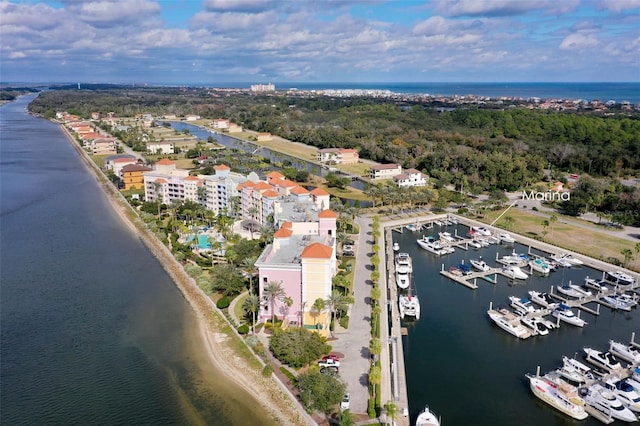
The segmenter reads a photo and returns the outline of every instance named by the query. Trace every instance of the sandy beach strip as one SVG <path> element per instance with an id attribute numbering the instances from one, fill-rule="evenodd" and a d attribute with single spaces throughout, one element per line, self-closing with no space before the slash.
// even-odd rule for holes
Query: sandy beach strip
<path id="1" fill-rule="evenodd" d="M 211 299 L 200 289 L 192 278 L 188 276 L 180 263 L 176 261 L 168 248 L 158 240 L 139 218 L 126 200 L 79 145 L 75 138 L 65 126 L 61 124 L 60 128 L 85 164 L 98 180 L 115 212 L 120 216 L 129 229 L 139 237 L 163 266 L 192 308 L 197 318 L 203 340 L 211 363 L 223 374 L 260 402 L 266 412 L 280 424 L 297 425 L 316 424 L 311 419 L 291 397 L 285 393 L 272 377 L 264 377 L 261 371 L 247 364 L 232 346 L 230 340 L 238 337 L 221 331 L 225 325 L 231 327 L 217 310 Z"/>

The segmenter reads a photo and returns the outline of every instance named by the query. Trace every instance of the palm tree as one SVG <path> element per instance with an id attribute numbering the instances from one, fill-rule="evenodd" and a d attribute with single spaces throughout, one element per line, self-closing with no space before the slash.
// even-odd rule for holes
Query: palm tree
<path id="1" fill-rule="evenodd" d="M 553 230 L 554 228 L 553 224 L 558 221 L 558 218 L 556 214 L 552 214 L 550 218 L 549 219 L 549 223 L 551 227 L 551 235 L 553 239 Z"/>
<path id="2" fill-rule="evenodd" d="M 398 412 L 398 407 L 394 402 L 390 401 L 386 403 L 384 407 L 387 415 L 391 419 L 392 423 L 391 422 L 392 426 L 395 424 L 395 420 L 397 416 Z"/>
<path id="3" fill-rule="evenodd" d="M 374 337 L 370 340 L 369 351 L 374 358 L 381 354 L 382 349 L 382 345 L 380 339 Z"/>
<path id="4" fill-rule="evenodd" d="M 161 192 L 162 184 L 158 182 L 153 182 L 153 184 L 155 195 L 155 200 L 158 204 L 158 218 L 160 215 L 160 209 L 162 204 L 162 200 L 163 196 Z"/>
<path id="5" fill-rule="evenodd" d="M 511 216 L 505 216 L 504 221 L 505 219 L 506 227 L 508 230 L 512 230 L 513 226 L 514 222 L 515 224 L 515 219 Z"/>
<path id="6" fill-rule="evenodd" d="M 322 312 L 325 308 L 325 303 L 324 299 L 320 298 L 319 298 L 314 301 L 314 302 L 312 306 L 312 310 L 315 322 L 315 327 L 317 331 L 317 322 L 318 318 Z"/>
<path id="7" fill-rule="evenodd" d="M 334 330 L 335 328 L 335 319 L 337 311 L 346 309 L 348 302 L 345 295 L 338 291 L 334 290 L 330 296 L 326 299 L 326 304 L 329 308 L 331 314 L 331 318 L 334 322 Z M 334 335 L 333 329 L 331 332 L 332 336 Z"/>
<path id="8" fill-rule="evenodd" d="M 256 259 L 254 258 L 246 258 L 242 260 L 241 267 L 244 272 L 248 275 L 250 283 L 249 289 L 249 293 L 252 294 L 253 292 L 252 283 L 253 273 L 254 275 L 256 269 L 255 266 Z"/>
<path id="9" fill-rule="evenodd" d="M 252 312 L 252 321 L 251 326 L 252 330 L 252 334 L 255 334 L 255 329 L 256 315 L 260 308 L 260 299 L 258 295 L 254 294 L 249 294 L 249 295 L 243 304 L 243 309 L 248 312 Z"/>
<path id="10" fill-rule="evenodd" d="M 635 256 L 636 261 L 640 252 L 640 242 L 639 242 L 634 245 Z"/>
<path id="11" fill-rule="evenodd" d="M 629 262 L 632 258 L 633 257 L 633 253 L 630 248 L 626 248 L 620 251 L 620 253 L 624 256 L 624 265 L 626 268 Z"/>
<path id="12" fill-rule="evenodd" d="M 275 304 L 277 300 L 282 301 L 286 295 L 286 293 L 282 286 L 282 282 L 274 281 L 269 281 L 263 289 L 263 293 L 267 298 L 269 302 L 271 308 L 272 318 L 272 325 L 275 331 Z"/>
<path id="13" fill-rule="evenodd" d="M 250 229 L 251 240 L 253 240 L 254 221 L 255 222 L 257 222 L 257 215 L 259 212 L 258 208 L 254 206 L 253 206 L 248 209 L 248 212 L 250 216 L 249 231 Z"/>

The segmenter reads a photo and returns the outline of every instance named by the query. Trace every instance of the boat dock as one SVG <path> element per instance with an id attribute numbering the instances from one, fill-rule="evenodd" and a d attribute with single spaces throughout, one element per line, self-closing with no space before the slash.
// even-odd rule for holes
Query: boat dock
<path id="1" fill-rule="evenodd" d="M 493 284 L 497 284 L 497 274 L 501 274 L 504 275 L 501 268 L 492 268 L 488 271 L 475 271 L 469 274 L 458 275 L 449 271 L 445 270 L 445 265 L 442 263 L 440 274 L 452 280 L 469 288 L 474 289 L 478 289 L 477 280 L 479 278 Z"/>

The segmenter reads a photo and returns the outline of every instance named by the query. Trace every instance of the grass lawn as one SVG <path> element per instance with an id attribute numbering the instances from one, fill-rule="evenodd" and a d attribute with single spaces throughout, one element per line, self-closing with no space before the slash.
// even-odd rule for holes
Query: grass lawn
<path id="1" fill-rule="evenodd" d="M 236 317 L 240 320 L 240 324 L 245 323 L 244 318 L 245 312 L 243 308 L 244 301 L 248 298 L 249 294 L 247 293 L 241 296 L 238 296 L 238 300 L 237 303 L 234 308 L 234 313 Z"/>
<path id="2" fill-rule="evenodd" d="M 595 225 L 589 229 L 573 225 L 568 219 L 574 222 L 575 218 L 568 218 L 558 214 L 559 220 L 547 228 L 548 232 L 544 238 L 545 242 L 579 253 L 587 255 L 596 259 L 605 259 L 613 257 L 623 261 L 624 257 L 620 252 L 627 247 L 634 253 L 635 244 L 631 241 L 616 237 L 599 231 Z M 541 239 L 543 228 L 542 223 L 545 218 L 523 210 L 511 210 L 496 223 L 500 228 L 507 229 L 508 225 L 504 217 L 509 216 L 515 220 L 511 229 L 514 232 L 528 237 Z M 502 211 L 484 212 L 484 218 L 479 220 L 490 224 Z M 631 269 L 640 270 L 640 256 L 636 256 L 636 259 L 632 259 L 628 266 Z"/>

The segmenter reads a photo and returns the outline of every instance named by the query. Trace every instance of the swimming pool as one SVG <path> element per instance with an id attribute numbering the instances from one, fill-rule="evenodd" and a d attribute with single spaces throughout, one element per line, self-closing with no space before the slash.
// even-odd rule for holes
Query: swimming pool
<path id="1" fill-rule="evenodd" d="M 211 245 L 208 240 L 209 236 L 205 234 L 198 234 L 198 248 L 203 250 L 207 249 L 211 249 Z M 186 240 L 187 244 L 188 243 L 194 240 L 194 235 L 189 235 Z"/>

